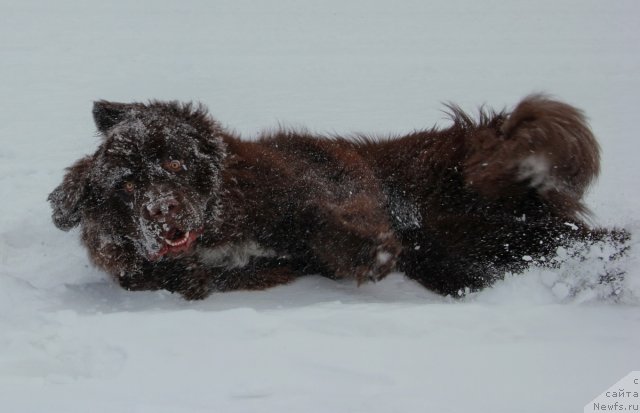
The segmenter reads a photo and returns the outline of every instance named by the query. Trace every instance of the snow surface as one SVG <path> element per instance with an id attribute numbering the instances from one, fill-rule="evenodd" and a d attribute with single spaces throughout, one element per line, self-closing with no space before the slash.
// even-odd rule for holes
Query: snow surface
<path id="1" fill-rule="evenodd" d="M 638 165 L 637 104 L 640 93 L 640 1 L 554 0 L 341 1 L 158 0 L 153 2 L 61 0 L 56 1 L 4 0 L 0 1 L 0 245 L 0 411 L 5 412 L 497 412 L 574 412 L 632 370 L 640 370 L 640 271 Z M 60 182 L 64 167 L 95 149 L 98 142 L 90 114 L 92 100 L 194 99 L 206 103 L 220 121 L 248 136 L 281 123 L 322 132 L 400 133 L 446 123 L 442 102 L 453 101 L 470 110 L 483 102 L 497 108 L 514 105 L 524 94 L 547 91 L 586 110 L 603 148 L 603 174 L 588 199 L 600 224 L 626 227 L 634 234 L 633 251 L 623 263 L 628 272 L 622 302 L 603 299 L 596 287 L 579 285 L 598 268 L 597 252 L 585 262 L 570 261 L 555 271 L 531 270 L 459 302 L 436 296 L 396 273 L 376 285 L 357 286 L 311 276 L 269 291 L 215 294 L 203 302 L 187 302 L 165 292 L 129 293 L 115 286 L 89 264 L 75 231 L 65 234 L 52 226 L 46 195 Z"/>

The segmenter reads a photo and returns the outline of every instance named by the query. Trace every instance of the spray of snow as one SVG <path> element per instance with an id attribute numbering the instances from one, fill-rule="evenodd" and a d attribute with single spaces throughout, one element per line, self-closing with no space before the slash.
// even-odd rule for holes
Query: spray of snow
<path id="1" fill-rule="evenodd" d="M 491 302 L 495 297 L 508 301 L 522 300 L 527 302 L 542 297 L 547 301 L 559 303 L 575 303 L 598 302 L 640 304 L 640 286 L 632 270 L 637 260 L 634 256 L 625 254 L 619 257 L 619 247 L 607 242 L 575 242 L 570 247 L 558 247 L 555 257 L 549 260 L 542 257 L 523 256 L 523 260 L 529 263 L 531 267 L 522 273 L 514 274 L 508 273 L 503 280 L 496 283 L 491 289 L 469 295 L 471 300 L 488 298 Z"/>
<path id="2" fill-rule="evenodd" d="M 545 191 L 557 187 L 557 184 L 550 171 L 551 166 L 547 157 L 535 154 L 527 157 L 521 161 L 519 165 L 518 176 L 518 180 L 528 180 L 531 186 L 540 190 Z"/>

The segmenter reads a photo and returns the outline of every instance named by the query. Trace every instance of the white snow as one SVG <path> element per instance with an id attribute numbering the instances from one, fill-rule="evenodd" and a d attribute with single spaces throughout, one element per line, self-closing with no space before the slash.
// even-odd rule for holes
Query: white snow
<path id="1" fill-rule="evenodd" d="M 409 412 L 574 412 L 640 365 L 640 271 L 638 166 L 637 103 L 640 93 L 640 1 L 556 0 L 338 1 L 160 0 L 156 1 L 4 0 L 0 6 L 0 291 L 0 411 L 5 412 Z M 630 256 L 621 263 L 628 276 L 617 288 L 625 294 L 615 303 L 594 281 L 605 246 L 596 247 L 583 262 L 568 254 L 558 270 L 540 269 L 509 276 L 493 288 L 458 301 L 436 296 L 396 273 L 379 283 L 357 287 L 354 282 L 336 282 L 313 276 L 269 291 L 216 294 L 201 302 L 188 302 L 164 292 L 131 293 L 121 290 L 90 265 L 74 231 L 63 233 L 52 225 L 46 196 L 61 180 L 64 168 L 95 149 L 99 141 L 91 117 L 92 100 L 141 101 L 152 99 L 201 100 L 222 123 L 248 136 L 282 123 L 322 132 L 402 133 L 447 122 L 441 102 L 452 101 L 471 111 L 482 102 L 500 109 L 537 90 L 548 92 L 585 110 L 603 149 L 603 175 L 588 197 L 599 224 L 629 228 L 635 236 Z"/>
<path id="2" fill-rule="evenodd" d="M 254 241 L 243 241 L 245 242 L 231 243 L 216 248 L 204 249 L 200 254 L 200 261 L 212 267 L 221 267 L 230 269 L 235 268 L 240 268 L 246 266 L 253 257 L 273 257 L 278 256 L 274 250 L 263 247 Z"/>
<path id="3" fill-rule="evenodd" d="M 546 156 L 532 155 L 522 160 L 519 166 L 518 177 L 521 180 L 531 180 L 530 185 L 535 188 L 539 188 L 542 192 L 557 188 L 557 184 L 550 173 L 550 164 L 548 159 Z"/>

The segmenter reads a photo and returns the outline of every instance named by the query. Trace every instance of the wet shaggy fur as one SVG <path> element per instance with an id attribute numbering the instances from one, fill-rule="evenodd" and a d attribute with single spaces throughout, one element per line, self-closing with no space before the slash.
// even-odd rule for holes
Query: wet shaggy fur
<path id="1" fill-rule="evenodd" d="M 318 273 L 331 278 L 354 278 L 358 283 L 379 280 L 395 269 L 438 293 L 456 295 L 488 286 L 506 271 L 521 271 L 529 264 L 522 257 L 551 257 L 558 247 L 576 241 L 613 241 L 621 252 L 627 236 L 623 231 L 590 228 L 585 220 L 589 213 L 581 198 L 599 172 L 599 147 L 580 110 L 538 94 L 522 100 L 511 113 L 482 110 L 476 120 L 454 106 L 450 106 L 453 124 L 449 128 L 425 130 L 394 138 L 326 137 L 285 130 L 245 141 L 226 130 L 200 106 L 170 102 L 132 103 L 96 102 L 92 113 L 103 140 L 96 152 L 72 164 L 60 185 L 50 195 L 54 224 L 65 231 L 79 225 L 92 261 L 128 290 L 166 289 L 197 300 L 215 291 L 262 289 L 289 282 L 302 274 Z"/>

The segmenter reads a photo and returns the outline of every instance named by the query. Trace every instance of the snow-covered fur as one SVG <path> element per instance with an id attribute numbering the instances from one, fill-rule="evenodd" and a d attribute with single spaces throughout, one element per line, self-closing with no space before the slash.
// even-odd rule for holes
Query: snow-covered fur
<path id="1" fill-rule="evenodd" d="M 244 141 L 221 127 L 201 106 L 171 102 L 131 103 L 96 102 L 92 113 L 103 140 L 98 150 L 70 167 L 62 183 L 50 195 L 54 223 L 63 231 L 81 225 L 82 238 L 94 263 L 112 275 L 125 288 L 135 290 L 165 289 L 178 292 L 188 299 L 201 299 L 214 291 L 261 289 L 288 282 L 301 274 L 318 273 L 333 278 L 351 277 L 360 282 L 380 279 L 396 268 L 443 295 L 485 287 L 506 271 L 520 271 L 536 257 L 542 259 L 573 240 L 611 240 L 623 252 L 626 232 L 589 228 L 583 219 L 589 213 L 581 198 L 599 171 L 599 148 L 580 110 L 537 94 L 524 99 L 511 114 L 481 111 L 478 121 L 451 105 L 453 126 L 442 130 L 432 129 L 390 139 L 324 137 L 286 130 L 261 136 L 255 141 Z"/>

